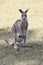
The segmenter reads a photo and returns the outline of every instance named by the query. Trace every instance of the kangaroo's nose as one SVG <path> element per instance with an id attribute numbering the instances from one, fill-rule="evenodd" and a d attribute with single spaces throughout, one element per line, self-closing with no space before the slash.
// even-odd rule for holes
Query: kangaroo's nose
<path id="1" fill-rule="evenodd" d="M 25 19 L 26 18 L 22 19 L 25 20 Z"/>

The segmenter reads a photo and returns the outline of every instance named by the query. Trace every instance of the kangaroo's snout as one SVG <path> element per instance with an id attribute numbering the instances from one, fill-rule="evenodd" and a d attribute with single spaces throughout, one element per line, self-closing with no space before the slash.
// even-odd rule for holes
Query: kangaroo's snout
<path id="1" fill-rule="evenodd" d="M 25 17 L 23 20 L 25 21 Z"/>

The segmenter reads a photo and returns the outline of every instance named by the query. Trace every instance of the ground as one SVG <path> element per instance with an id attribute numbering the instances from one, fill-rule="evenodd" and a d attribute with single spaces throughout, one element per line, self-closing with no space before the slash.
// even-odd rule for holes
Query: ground
<path id="1" fill-rule="evenodd" d="M 43 30 L 41 29 L 33 30 L 29 30 L 27 38 L 27 42 L 30 44 L 32 44 L 32 47 L 20 47 L 20 50 L 19 51 L 15 50 L 12 46 L 8 46 L 5 41 L 5 39 L 9 39 L 11 36 L 11 34 L 9 28 L 5 28 L 7 29 L 0 29 L 0 65 L 43 65 Z"/>

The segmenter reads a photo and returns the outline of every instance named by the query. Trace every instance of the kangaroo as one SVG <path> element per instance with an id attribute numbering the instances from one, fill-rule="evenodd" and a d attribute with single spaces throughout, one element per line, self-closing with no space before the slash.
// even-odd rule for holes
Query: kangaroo
<path id="1" fill-rule="evenodd" d="M 16 44 L 16 42 L 20 42 L 24 41 L 23 45 L 26 45 L 26 37 L 27 33 L 28 25 L 27 15 L 28 9 L 26 11 L 22 11 L 20 8 L 19 10 L 21 14 L 21 19 L 17 20 L 13 25 L 11 29 L 12 33 L 13 40 L 12 38 L 13 42 L 13 44 L 15 49 L 19 49 L 18 48 Z"/>

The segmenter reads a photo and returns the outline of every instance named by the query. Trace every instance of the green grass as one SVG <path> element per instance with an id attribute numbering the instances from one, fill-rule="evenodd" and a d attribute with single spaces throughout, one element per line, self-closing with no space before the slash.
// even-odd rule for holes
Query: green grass
<path id="1" fill-rule="evenodd" d="M 20 50 L 19 51 L 15 50 L 12 46 L 7 46 L 9 47 L 1 45 L 0 46 L 0 65 L 13 65 L 11 64 L 16 65 L 17 65 L 18 62 L 18 65 L 20 64 L 22 65 L 25 64 L 27 65 L 30 64 L 32 65 L 33 65 L 33 64 L 33 62 L 35 65 L 35 63 L 34 63 L 36 60 L 37 61 L 39 62 L 35 62 L 38 63 L 40 63 L 40 61 L 43 62 L 40 60 L 43 60 L 43 49 L 40 45 L 36 46 L 38 45 L 35 45 L 31 48 L 32 47 L 28 48 L 30 47 L 26 48 L 28 47 L 23 48 L 25 47 L 20 47 Z M 33 61 L 32 63 L 32 64 L 31 63 L 31 61 Z M 21 64 L 21 63 L 22 63 L 22 64 Z"/>
<path id="2" fill-rule="evenodd" d="M 43 53 L 43 50 L 42 50 L 43 48 L 41 46 L 37 46 L 37 45 L 32 48 L 30 48 L 29 47 L 28 48 L 26 47 L 26 48 L 21 47 L 19 51 L 15 50 L 13 47 L 10 46 L 8 48 L 6 46 L 3 46 L 4 45 L 0 46 L 0 65 L 2 64 L 2 65 L 4 65 L 2 62 L 2 61 L 5 62 L 5 65 L 8 65 L 6 64 L 7 63 L 9 62 L 10 65 L 10 61 L 12 65 L 12 62 L 14 63 L 15 62 L 18 61 L 20 63 L 19 61 L 22 61 L 23 62 L 24 61 L 26 63 L 26 62 L 29 62 L 29 60 L 40 60 L 43 59 L 43 54 L 42 53 Z M 13 61 L 12 61 L 13 60 Z"/>

